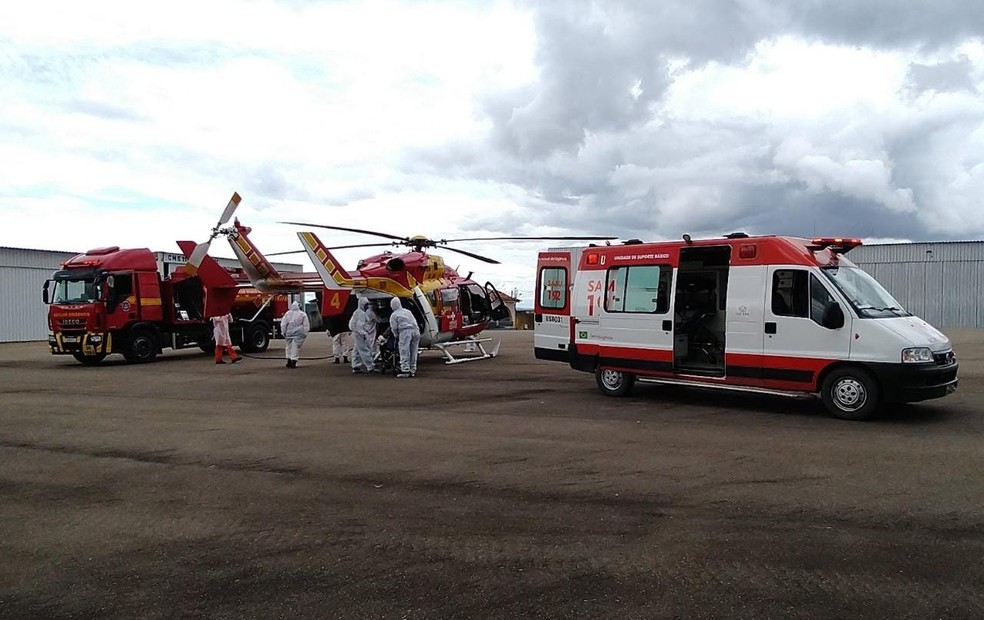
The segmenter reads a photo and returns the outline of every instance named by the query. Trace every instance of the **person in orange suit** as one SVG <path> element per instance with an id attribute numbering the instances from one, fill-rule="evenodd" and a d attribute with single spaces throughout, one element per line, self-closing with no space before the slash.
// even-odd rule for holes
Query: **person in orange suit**
<path id="1" fill-rule="evenodd" d="M 215 364 L 224 364 L 224 355 L 227 351 L 231 363 L 235 364 L 241 360 L 232 347 L 231 338 L 229 332 L 229 325 L 232 320 L 231 314 L 227 314 L 222 316 L 215 316 L 210 319 L 213 324 L 213 329 L 215 345 Z"/>

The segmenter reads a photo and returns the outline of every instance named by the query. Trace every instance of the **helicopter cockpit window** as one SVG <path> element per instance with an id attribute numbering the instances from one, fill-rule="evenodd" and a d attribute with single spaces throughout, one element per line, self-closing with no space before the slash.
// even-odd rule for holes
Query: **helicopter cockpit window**
<path id="1" fill-rule="evenodd" d="M 429 291 L 425 293 L 425 296 L 432 309 L 434 309 L 438 307 L 437 299 L 437 295 L 435 291 Z"/>
<path id="2" fill-rule="evenodd" d="M 442 307 L 454 307 L 458 306 L 459 292 L 457 288 L 450 288 L 446 289 L 441 289 L 440 294 Z"/>
<path id="3" fill-rule="evenodd" d="M 464 312 L 464 305 L 465 297 L 467 297 L 470 317 L 473 321 L 480 321 L 484 319 L 489 311 L 485 290 L 477 284 L 470 284 L 462 290 L 462 307 Z"/>
<path id="4" fill-rule="evenodd" d="M 567 292 L 568 288 L 567 279 L 567 270 L 563 268 L 550 267 L 541 269 L 540 274 L 540 307 L 550 309 L 562 309 L 566 307 L 567 303 Z"/>

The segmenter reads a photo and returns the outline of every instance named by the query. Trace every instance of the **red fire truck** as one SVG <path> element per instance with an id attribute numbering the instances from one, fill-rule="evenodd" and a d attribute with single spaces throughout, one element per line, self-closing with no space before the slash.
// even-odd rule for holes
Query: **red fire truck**
<path id="1" fill-rule="evenodd" d="M 226 269 L 207 256 L 195 276 L 189 276 L 180 268 L 171 273 L 163 272 L 154 253 L 147 249 L 125 249 L 106 247 L 94 249 L 70 259 L 44 283 L 43 300 L 48 305 L 49 347 L 54 355 L 71 355 L 84 365 L 97 365 L 109 354 L 120 353 L 131 363 L 151 362 L 165 348 L 179 349 L 196 346 L 207 352 L 214 350 L 210 317 L 231 312 L 234 319 L 230 332 L 234 344 L 247 353 L 265 351 L 274 334 L 275 318 L 283 315 L 287 305 L 287 297 L 266 295 L 248 286 L 248 279 L 241 272 Z M 179 245 L 186 256 L 194 249 L 195 242 L 181 241 Z"/>

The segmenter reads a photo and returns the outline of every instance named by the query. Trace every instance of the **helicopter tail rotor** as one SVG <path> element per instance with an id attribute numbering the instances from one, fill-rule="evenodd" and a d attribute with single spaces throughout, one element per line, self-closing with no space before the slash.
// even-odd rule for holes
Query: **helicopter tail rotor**
<path id="1" fill-rule="evenodd" d="M 207 241 L 196 245 L 183 268 L 186 273 L 190 275 L 195 275 L 200 267 L 210 247 L 211 242 L 219 235 L 223 233 L 222 228 L 231 218 L 241 201 L 240 195 L 235 191 L 221 215 L 216 225 L 213 229 Z"/>

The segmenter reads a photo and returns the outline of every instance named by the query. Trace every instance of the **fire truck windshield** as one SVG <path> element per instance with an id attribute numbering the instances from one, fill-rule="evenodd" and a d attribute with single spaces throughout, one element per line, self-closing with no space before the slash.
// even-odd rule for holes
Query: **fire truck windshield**
<path id="1" fill-rule="evenodd" d="M 859 267 L 824 267 L 823 272 L 844 295 L 862 318 L 886 318 L 912 315 L 903 309 L 900 303 L 872 277 Z"/>
<path id="2" fill-rule="evenodd" d="M 97 286 L 93 277 L 77 279 L 71 279 L 59 277 L 54 280 L 54 289 L 52 295 L 52 303 L 57 304 L 67 304 L 90 303 L 97 301 L 99 298 Z"/>

